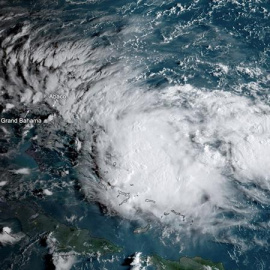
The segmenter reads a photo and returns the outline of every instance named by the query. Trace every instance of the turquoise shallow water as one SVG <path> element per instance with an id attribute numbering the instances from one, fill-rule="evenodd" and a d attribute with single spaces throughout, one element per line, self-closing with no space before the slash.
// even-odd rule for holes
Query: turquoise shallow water
<path id="1" fill-rule="evenodd" d="M 0 69 L 2 93 L 13 90 L 19 94 L 27 89 L 38 89 L 45 91 L 54 87 L 53 79 L 41 71 L 40 66 L 49 74 L 65 78 L 58 84 L 65 90 L 65 82 L 76 76 L 76 82 L 67 86 L 72 89 L 92 92 L 106 77 L 106 67 L 126 63 L 136 75 L 132 75 L 129 80 L 140 88 L 150 92 L 159 92 L 169 86 L 189 84 L 206 92 L 216 90 L 228 92 L 247 97 L 253 101 L 261 100 L 265 104 L 269 104 L 270 56 L 270 4 L 265 1 L 162 1 L 157 0 L 127 1 L 41 1 L 1 1 L 1 65 Z M 84 165 L 83 158 L 94 159 L 82 153 L 76 146 L 75 140 L 67 130 L 73 130 L 72 124 L 62 125 L 54 122 L 44 127 L 32 127 L 25 137 L 23 126 L 0 124 L 8 130 L 9 136 L 2 132 L 1 149 L 1 171 L 3 180 L 9 183 L 1 188 L 1 213 L 5 213 L 0 219 L 2 228 L 12 215 L 6 217 L 6 211 L 14 201 L 25 201 L 37 204 L 45 213 L 55 218 L 58 222 L 89 230 L 94 237 L 104 238 L 123 248 L 121 252 L 101 257 L 77 255 L 77 261 L 71 269 L 131 269 L 131 266 L 123 265 L 125 259 L 139 251 L 145 256 L 157 254 L 167 259 L 176 260 L 183 256 L 197 256 L 223 263 L 226 270 L 248 269 L 269 269 L 269 230 L 261 224 L 269 224 L 269 204 L 249 199 L 239 193 L 239 204 L 253 208 L 256 213 L 251 221 L 251 226 L 236 226 L 227 231 L 221 231 L 218 240 L 213 237 L 194 231 L 192 237 L 183 235 L 173 232 L 157 221 L 150 221 L 152 229 L 142 234 L 134 234 L 134 229 L 147 225 L 143 222 L 126 220 L 118 216 L 109 215 L 99 203 L 87 200 L 82 188 L 81 179 L 86 177 L 80 168 Z M 40 244 L 37 236 L 14 244 L 1 246 L 0 269 L 55 269 L 48 255 L 48 249 Z M 76 57 L 82 55 L 86 58 L 94 52 L 99 52 L 94 60 L 76 63 L 73 70 L 59 62 L 47 68 L 46 58 L 49 63 L 53 57 L 50 53 L 64 44 L 68 44 L 70 51 L 80 43 L 85 46 Z M 1 100 L 2 117 L 17 117 L 25 112 L 24 101 L 18 102 L 17 96 L 3 96 Z M 33 110 L 29 115 L 33 117 L 46 117 L 52 113 L 59 113 L 48 102 L 41 105 L 33 105 Z M 9 54 L 13 49 L 18 60 L 25 51 L 29 54 L 29 63 L 22 60 L 16 62 Z M 9 171 L 21 168 L 30 168 L 31 173 L 25 175 L 13 174 Z M 235 213 L 229 212 L 222 217 L 224 221 L 241 219 Z M 247 188 L 257 188 L 269 197 L 269 187 L 259 187 L 249 182 Z M 7 103 L 19 104 L 7 113 L 4 108 Z M 242 249 L 233 242 L 240 240 L 246 245 Z M 47 196 L 42 193 L 46 189 L 52 190 L 53 196 Z M 94 168 L 87 177 L 97 177 Z M 78 77 L 75 70 L 87 70 Z M 220 241 L 223 237 L 233 239 L 232 242 Z M 14 230 L 20 231 L 20 226 L 15 224 Z M 93 66 L 93 73 L 87 71 L 89 67 Z M 39 140 L 33 139 L 38 134 Z M 145 269 L 153 269 L 149 266 Z"/>
<path id="2" fill-rule="evenodd" d="M 25 141 L 14 157 L 5 162 L 11 169 L 18 166 L 29 167 L 34 171 L 28 176 L 10 178 L 14 185 L 2 188 L 2 196 L 1 208 L 9 212 L 10 218 L 14 214 L 8 210 L 10 200 L 24 201 L 38 204 L 44 212 L 55 218 L 58 222 L 68 224 L 67 219 L 75 215 L 76 217 L 72 224 L 81 229 L 88 229 L 94 237 L 105 238 L 124 249 L 119 253 L 103 256 L 97 260 L 95 257 L 83 256 L 78 256 L 78 260 L 73 269 L 102 269 L 106 268 L 113 269 L 130 269 L 130 267 L 122 265 L 127 258 L 139 250 L 145 256 L 157 254 L 171 260 L 177 260 L 182 256 L 199 256 L 223 263 L 225 269 L 253 269 L 268 259 L 268 248 L 262 249 L 255 246 L 250 250 L 243 253 L 232 245 L 216 243 L 209 236 L 201 237 L 200 241 L 192 242 L 189 237 L 182 237 L 181 241 L 176 241 L 177 233 L 172 233 L 166 238 L 162 237 L 160 224 L 152 222 L 150 231 L 140 234 L 132 233 L 135 229 L 143 225 L 139 222 L 124 220 L 119 217 L 106 215 L 97 204 L 89 203 L 77 188 L 78 175 L 64 155 L 62 161 L 58 163 L 51 160 L 57 160 L 56 154 L 47 150 L 41 162 L 45 162 L 48 169 L 53 172 L 63 168 L 70 170 L 69 176 L 62 177 L 40 170 L 37 163 L 25 152 L 30 146 L 29 142 Z M 50 262 L 46 257 L 48 250 L 37 242 L 37 237 L 14 245 L 14 246 L 1 246 L 2 267 L 6 269 L 29 269 L 33 267 L 37 269 L 51 269 Z M 263 231 L 259 232 L 240 229 L 236 233 L 246 238 L 253 237 L 254 233 L 259 237 L 267 237 L 268 233 Z M 53 189 L 53 196 L 40 196 L 32 191 L 40 189 Z M 267 220 L 268 216 L 266 211 L 262 211 L 258 219 Z M 5 218 L 0 220 L 2 225 L 6 222 L 10 225 L 10 221 L 5 214 Z M 181 252 L 182 243 L 186 248 Z M 155 269 L 150 266 L 146 269 Z M 17 221 L 11 219 L 12 223 Z M 40 149 L 40 153 L 44 150 Z"/>

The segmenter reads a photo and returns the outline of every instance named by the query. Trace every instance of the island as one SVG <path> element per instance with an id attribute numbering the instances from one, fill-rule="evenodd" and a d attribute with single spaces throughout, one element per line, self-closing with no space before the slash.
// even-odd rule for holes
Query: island
<path id="1" fill-rule="evenodd" d="M 209 260 L 206 260 L 200 257 L 188 258 L 190 257 L 183 257 L 178 261 L 173 261 L 167 260 L 159 256 L 155 255 L 154 255 L 149 258 L 150 263 L 158 270 L 225 270 L 225 269 L 222 264 L 223 263 L 215 263 Z"/>

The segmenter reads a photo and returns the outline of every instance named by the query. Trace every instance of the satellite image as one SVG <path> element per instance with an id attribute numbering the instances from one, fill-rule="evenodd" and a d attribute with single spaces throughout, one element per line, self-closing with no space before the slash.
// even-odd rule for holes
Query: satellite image
<path id="1" fill-rule="evenodd" d="M 265 0 L 55 0 L 0 0 L 0 252 L 0 270 L 270 270 L 270 2 Z"/>

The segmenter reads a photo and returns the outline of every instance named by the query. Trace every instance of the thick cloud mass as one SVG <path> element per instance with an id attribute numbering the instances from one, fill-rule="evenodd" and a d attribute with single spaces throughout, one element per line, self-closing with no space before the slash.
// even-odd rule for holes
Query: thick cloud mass
<path id="1" fill-rule="evenodd" d="M 132 67 L 130 61 L 112 61 L 111 55 L 118 55 L 112 49 L 95 47 L 93 40 L 54 43 L 47 41 L 36 43 L 32 37 L 38 34 L 30 30 L 30 26 L 26 25 L 12 37 L 2 38 L 2 67 L 1 87 L 13 98 L 12 102 L 18 107 L 25 105 L 34 108 L 39 104 L 45 104 L 55 114 L 49 117 L 47 122 L 56 119 L 67 131 L 71 129 L 78 134 L 78 143 L 81 154 L 80 170 L 82 174 L 80 179 L 85 193 L 89 198 L 99 202 L 123 217 L 131 219 L 147 219 L 152 218 L 166 224 L 170 224 L 187 232 L 194 229 L 210 233 L 234 226 L 248 224 L 256 213 L 252 204 L 255 200 L 262 204 L 270 203 L 268 198 L 270 172 L 269 168 L 270 144 L 270 108 L 263 103 L 222 91 L 209 91 L 188 85 L 165 87 L 160 90 L 149 90 L 138 70 Z M 52 93 L 64 95 L 68 98 L 56 102 L 48 97 Z M 53 132 L 58 126 L 49 124 Z M 226 214 L 236 218 L 226 219 Z"/>
<path id="2" fill-rule="evenodd" d="M 269 133 L 270 116 L 269 108 L 262 104 L 255 104 L 243 97 L 239 97 L 228 93 L 215 91 L 209 93 L 195 89 L 190 86 L 182 86 L 165 89 L 158 93 L 142 92 L 138 91 L 127 96 L 125 102 L 115 100 L 114 105 L 97 115 L 96 121 L 102 122 L 103 129 L 99 133 L 95 140 L 96 162 L 104 187 L 96 189 L 98 199 L 126 218 L 147 217 L 151 216 L 167 223 L 178 222 L 184 227 L 191 225 L 206 232 L 213 230 L 222 213 L 231 212 L 241 214 L 254 214 L 247 204 L 249 200 L 257 200 L 262 203 L 269 202 L 263 190 L 269 190 L 269 180 L 270 174 L 268 169 L 270 148 Z M 251 184 L 256 187 L 251 191 L 247 186 Z M 243 205 L 242 196 L 246 198 Z"/>

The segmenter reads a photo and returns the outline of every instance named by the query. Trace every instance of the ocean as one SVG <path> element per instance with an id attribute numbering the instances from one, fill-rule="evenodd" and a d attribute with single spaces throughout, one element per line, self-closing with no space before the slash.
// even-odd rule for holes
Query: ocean
<path id="1" fill-rule="evenodd" d="M 174 1 L 150 0 L 127 1 L 90 0 L 8 1 L 0 0 L 0 89 L 1 128 L 0 151 L 1 158 L 0 203 L 0 269 L 110 269 L 150 270 L 155 269 L 197 269 L 262 270 L 269 269 L 270 149 L 270 109 L 269 105 L 270 59 L 270 2 L 258 0 L 218 0 Z M 197 256 L 223 266 L 195 266 L 189 268 L 168 265 L 173 261 L 177 264 L 181 258 L 193 258 Z M 167 260 L 165 266 L 154 262 L 154 255 Z"/>

